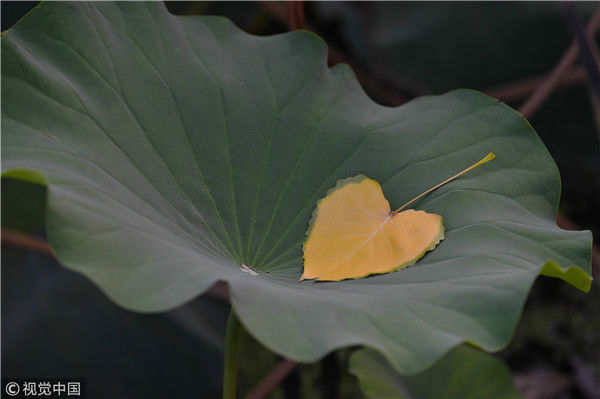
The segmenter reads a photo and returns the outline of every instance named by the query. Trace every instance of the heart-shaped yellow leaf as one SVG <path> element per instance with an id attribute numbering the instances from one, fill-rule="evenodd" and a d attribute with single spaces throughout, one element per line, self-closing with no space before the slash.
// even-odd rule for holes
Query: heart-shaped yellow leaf
<path id="1" fill-rule="evenodd" d="M 441 215 L 411 209 L 399 212 L 416 200 L 465 173 L 495 158 L 494 154 L 490 152 L 486 157 L 441 183 L 424 192 L 393 212 L 384 196 L 379 183 L 363 175 L 341 180 L 334 189 L 330 190 L 325 198 L 318 202 L 304 245 L 304 271 L 301 279 L 315 279 L 321 281 L 336 281 L 347 279 L 364 277 L 369 275 L 387 273 L 410 266 L 435 247 L 444 237 L 444 228 Z"/>
<path id="2" fill-rule="evenodd" d="M 304 272 L 301 279 L 316 279 L 322 281 L 335 281 L 344 279 L 365 277 L 370 274 L 386 273 L 412 265 L 428 251 L 434 248 L 444 237 L 444 229 L 441 216 L 411 209 L 393 214 L 378 182 L 363 175 L 340 181 L 335 189 L 331 190 L 325 198 L 319 202 L 308 238 L 304 245 Z"/>

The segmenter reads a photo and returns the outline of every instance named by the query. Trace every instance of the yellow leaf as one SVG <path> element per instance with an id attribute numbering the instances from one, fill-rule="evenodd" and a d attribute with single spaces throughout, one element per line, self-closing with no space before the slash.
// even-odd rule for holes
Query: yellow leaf
<path id="1" fill-rule="evenodd" d="M 335 188 L 329 191 L 327 196 L 318 203 L 304 247 L 304 271 L 301 279 L 315 279 L 321 281 L 335 281 L 353 278 L 360 278 L 372 274 L 388 273 L 412 265 L 428 251 L 433 249 L 444 237 L 444 226 L 440 215 L 412 209 L 399 212 L 417 199 L 474 168 L 494 158 L 495 154 L 491 153 L 482 160 L 423 193 L 393 212 L 384 196 L 379 183 L 363 175 L 341 180 Z"/>
<path id="2" fill-rule="evenodd" d="M 392 215 L 390 206 L 377 182 L 361 175 L 343 181 L 318 204 L 316 219 L 304 247 L 304 273 L 301 279 L 315 279 L 323 281 L 334 281 L 351 278 L 358 278 L 377 273 L 387 273 L 413 264 L 429 250 L 434 248 L 443 238 L 444 229 L 441 216 L 420 211 L 409 210 Z"/>

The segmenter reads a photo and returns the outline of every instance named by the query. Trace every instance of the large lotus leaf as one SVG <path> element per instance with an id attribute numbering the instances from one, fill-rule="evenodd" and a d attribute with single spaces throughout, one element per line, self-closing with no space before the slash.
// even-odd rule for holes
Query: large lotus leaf
<path id="1" fill-rule="evenodd" d="M 246 34 L 221 17 L 173 17 L 161 3 L 43 3 L 2 38 L 2 167 L 10 176 L 48 183 L 47 234 L 61 264 L 87 275 L 118 304 L 137 311 L 162 311 L 192 299 L 220 279 L 230 283 L 232 306 L 249 332 L 272 350 L 298 361 L 313 361 L 335 348 L 362 343 L 384 352 L 401 372 L 416 372 L 428 366 L 449 349 L 467 340 L 491 351 L 507 345 L 533 280 L 546 264 L 557 276 L 569 279 L 562 269 L 573 265 L 581 289 L 589 286 L 591 233 L 561 231 L 554 223 L 560 184 L 556 166 L 530 125 L 517 113 L 493 99 L 472 91 L 455 91 L 442 96 L 421 98 L 395 109 L 378 106 L 365 95 L 348 66 L 326 67 L 327 48 L 320 38 L 305 31 L 260 38 Z M 380 182 L 393 209 L 494 150 L 498 159 L 431 193 L 415 207 L 444 216 L 447 238 L 413 267 L 386 275 L 333 283 L 297 282 L 303 268 L 301 247 L 314 206 L 338 180 L 361 173 Z M 241 263 L 255 268 L 259 275 L 244 272 Z"/>
<path id="2" fill-rule="evenodd" d="M 514 386 L 511 375 L 506 367 L 502 362 L 483 352 L 467 345 L 462 345 L 449 352 L 433 366 L 418 374 L 408 377 L 399 375 L 386 360 L 382 355 L 370 349 L 362 349 L 353 353 L 350 359 L 349 369 L 358 379 L 362 391 L 370 399 L 479 399 L 483 398 L 506 399 L 515 399 L 522 398 Z"/>

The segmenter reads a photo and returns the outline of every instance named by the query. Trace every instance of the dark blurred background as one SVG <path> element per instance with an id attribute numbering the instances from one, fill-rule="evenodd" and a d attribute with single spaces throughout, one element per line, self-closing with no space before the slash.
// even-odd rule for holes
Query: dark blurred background
<path id="1" fill-rule="evenodd" d="M 10 240 L 15 230 L 43 240 L 44 187 L 2 177 L 2 377 L 86 377 L 89 398 L 133 398 L 220 397 L 223 340 L 228 306 L 215 295 L 204 296 L 178 309 L 158 315 L 142 315 L 125 311 L 108 300 L 90 281 L 59 266 L 43 246 L 37 248 L 27 241 Z M 278 34 L 303 26 L 321 36 L 330 46 L 330 64 L 349 62 L 366 91 L 377 102 L 395 107 L 417 96 L 441 93 L 458 87 L 481 90 L 520 110 L 540 85 L 547 84 L 549 75 L 599 8 L 598 3 L 516 2 L 426 2 L 315 2 L 297 3 L 267 2 L 167 2 L 168 9 L 175 14 L 203 14 L 224 15 L 249 33 L 260 35 Z M 587 295 L 561 281 L 542 277 L 535 283 L 512 343 L 498 355 L 507 362 L 518 388 L 530 399 L 600 398 L 600 280 L 596 261 L 596 279 Z M 565 71 L 548 97 L 524 112 L 560 167 L 563 188 L 558 222 L 565 227 L 592 230 L 597 241 L 600 236 L 600 89 L 597 38 L 582 44 L 580 34 L 579 55 Z M 297 366 L 269 398 L 362 398 L 355 379 L 347 373 L 348 350 L 342 350 L 315 364 Z M 240 347 L 239 393 L 244 396 L 281 360 L 244 333 Z M 38 2 L 1 2 L 2 31 L 10 28 Z"/>

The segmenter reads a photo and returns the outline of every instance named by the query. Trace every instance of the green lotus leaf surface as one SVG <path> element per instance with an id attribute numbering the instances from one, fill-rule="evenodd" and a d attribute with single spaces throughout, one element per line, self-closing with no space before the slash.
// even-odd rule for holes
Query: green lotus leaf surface
<path id="1" fill-rule="evenodd" d="M 467 340 L 489 351 L 501 349 L 509 340 L 533 281 L 548 261 L 565 271 L 571 265 L 583 268 L 574 280 L 584 291 L 589 285 L 591 233 L 558 230 L 554 221 L 561 188 L 556 165 L 531 127 L 517 112 L 480 93 L 464 90 L 415 100 L 399 108 L 385 108 L 368 99 L 348 66 L 327 67 L 327 47 L 319 37 L 304 31 L 266 37 L 249 36 L 222 17 L 173 17 L 161 3 L 47 3 L 36 8 L 2 37 L 2 168 L 10 177 L 48 184 L 46 231 L 60 263 L 89 277 L 118 304 L 135 311 L 154 312 L 170 309 L 197 296 L 221 279 L 229 284 L 233 308 L 249 332 L 276 353 L 301 361 L 313 361 L 338 347 L 361 344 L 385 352 L 398 370 L 410 374 L 426 368 L 451 348 Z M 493 151 L 497 159 L 426 196 L 414 208 L 443 215 L 447 238 L 413 267 L 386 275 L 333 283 L 297 282 L 302 270 L 302 245 L 315 204 L 340 179 L 362 174 L 379 181 L 393 209 Z M 242 263 L 256 270 L 258 275 L 249 274 Z M 573 276 L 551 269 L 556 277 Z"/>
<path id="2" fill-rule="evenodd" d="M 453 349 L 438 361 L 435 365 L 420 373 L 409 377 L 398 374 L 382 354 L 367 348 L 354 352 L 350 357 L 349 371 L 358 378 L 360 388 L 369 399 L 480 399 L 484 398 L 505 399 L 518 399 L 522 397 L 515 388 L 511 375 L 505 365 L 499 360 L 487 354 L 468 345 L 462 345 Z"/>

